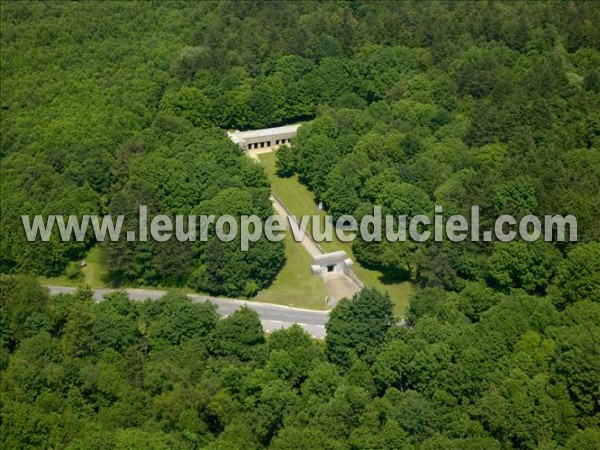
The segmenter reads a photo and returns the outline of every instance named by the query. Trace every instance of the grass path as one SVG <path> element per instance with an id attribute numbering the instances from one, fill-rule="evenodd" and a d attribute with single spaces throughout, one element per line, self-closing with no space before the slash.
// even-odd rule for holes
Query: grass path
<path id="1" fill-rule="evenodd" d="M 275 164 L 276 156 L 274 152 L 257 155 L 261 162 L 271 183 L 272 189 L 282 200 L 286 207 L 296 216 L 319 214 L 321 218 L 321 228 L 325 222 L 326 214 L 318 209 L 313 195 L 308 188 L 299 182 L 296 175 L 289 178 L 280 178 L 275 172 Z M 333 241 L 319 243 L 325 251 L 331 251 L 344 250 L 354 261 L 353 271 L 367 287 L 373 287 L 385 292 L 388 292 L 394 303 L 394 312 L 399 316 L 403 315 L 408 305 L 410 297 L 414 289 L 412 284 L 408 282 L 383 283 L 381 272 L 365 268 L 357 262 L 352 250 L 352 243 L 341 242 L 335 237 Z"/>
<path id="2" fill-rule="evenodd" d="M 87 264 L 83 269 L 86 283 L 92 287 L 106 287 L 107 272 L 105 263 L 101 259 L 101 248 L 97 245 L 92 247 L 86 258 Z"/>
<path id="3" fill-rule="evenodd" d="M 107 272 L 105 263 L 101 260 L 101 250 L 99 246 L 95 244 L 89 251 L 85 258 L 87 265 L 82 268 L 83 277 L 72 279 L 64 275 L 56 277 L 38 277 L 40 283 L 48 285 L 56 285 L 72 287 L 77 287 L 84 283 L 93 288 L 108 288 L 110 287 L 106 281 L 106 274 Z"/>

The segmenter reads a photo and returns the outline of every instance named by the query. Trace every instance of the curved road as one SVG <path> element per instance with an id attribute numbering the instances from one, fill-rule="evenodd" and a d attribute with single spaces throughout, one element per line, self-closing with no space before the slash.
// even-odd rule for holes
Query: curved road
<path id="1" fill-rule="evenodd" d="M 300 326 L 313 337 L 321 339 L 325 337 L 325 325 L 328 319 L 328 311 L 318 311 L 302 309 L 272 304 L 226 298 L 213 297 L 195 294 L 186 295 L 194 302 L 200 303 L 208 301 L 216 305 L 220 314 L 226 316 L 245 305 L 257 312 L 259 316 L 265 331 L 270 332 L 296 324 Z M 167 291 L 144 289 L 123 289 L 132 300 L 141 301 L 148 299 L 156 300 L 165 295 Z M 57 295 L 63 293 L 73 293 L 77 288 L 47 285 L 50 295 Z M 101 301 L 106 294 L 117 291 L 116 289 L 94 289 L 94 300 Z"/>

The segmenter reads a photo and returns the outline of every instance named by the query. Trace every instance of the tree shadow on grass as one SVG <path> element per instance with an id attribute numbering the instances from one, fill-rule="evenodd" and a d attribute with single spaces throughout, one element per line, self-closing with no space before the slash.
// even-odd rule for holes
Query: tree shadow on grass
<path id="1" fill-rule="evenodd" d="M 410 271 L 406 269 L 391 269 L 381 270 L 380 268 L 376 269 L 381 272 L 381 275 L 378 277 L 381 282 L 386 285 L 409 281 L 410 279 Z"/>

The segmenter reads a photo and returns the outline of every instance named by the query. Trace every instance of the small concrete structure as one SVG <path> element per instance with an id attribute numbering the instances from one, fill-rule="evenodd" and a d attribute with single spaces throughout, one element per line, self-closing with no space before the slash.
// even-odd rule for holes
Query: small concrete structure
<path id="1" fill-rule="evenodd" d="M 311 273 L 324 277 L 330 274 L 346 275 L 348 272 L 353 262 L 347 255 L 345 251 L 339 251 L 317 255 L 313 257 L 313 261 L 311 267 Z"/>
<path id="2" fill-rule="evenodd" d="M 244 131 L 239 131 L 227 132 L 228 136 L 233 142 L 237 144 L 245 151 L 259 149 L 275 149 L 281 145 L 289 143 L 296 134 L 300 124 L 293 124 L 279 127 Z"/>
<path id="3" fill-rule="evenodd" d="M 364 286 L 356 277 L 351 269 L 352 261 L 343 250 L 331 253 L 321 254 L 314 256 L 311 268 L 312 273 L 321 277 L 325 283 L 329 294 L 327 301 L 327 307 L 334 307 L 341 298 L 351 298 Z"/>
<path id="4" fill-rule="evenodd" d="M 334 307 L 339 299 L 346 298 L 351 298 L 365 286 L 355 275 L 351 268 L 353 262 L 344 251 L 333 252 L 325 254 L 320 246 L 313 240 L 311 234 L 306 234 L 300 243 L 312 257 L 311 272 L 321 277 L 328 292 L 325 302 L 328 308 Z M 228 137 L 236 144 L 241 147 L 247 156 L 260 163 L 259 155 L 276 150 L 279 146 L 287 144 L 296 134 L 300 124 L 294 124 L 275 128 L 255 130 L 227 132 Z M 290 221 L 296 220 L 273 191 L 271 198 L 276 213 Z M 324 206 L 321 201 L 318 208 L 322 210 Z"/>

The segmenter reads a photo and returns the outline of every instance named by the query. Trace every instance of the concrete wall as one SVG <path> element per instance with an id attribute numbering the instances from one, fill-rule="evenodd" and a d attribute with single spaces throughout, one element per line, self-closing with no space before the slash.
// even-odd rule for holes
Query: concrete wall
<path id="1" fill-rule="evenodd" d="M 274 149 L 285 144 L 289 144 L 291 140 L 296 134 L 300 124 L 264 129 L 241 131 L 235 131 L 227 133 L 231 140 L 245 150 L 264 149 Z"/>
<path id="2" fill-rule="evenodd" d="M 339 251 L 337 252 L 327 253 L 315 256 L 312 261 L 311 270 L 315 275 L 325 276 L 330 273 L 345 275 L 349 272 L 353 261 L 348 257 L 344 251 Z"/>
<path id="3" fill-rule="evenodd" d="M 267 137 L 260 137 L 249 139 L 244 139 L 245 142 L 243 146 L 244 150 L 256 149 L 261 148 L 267 148 L 274 149 L 282 145 L 289 143 L 294 136 L 289 133 L 278 135 Z"/>

